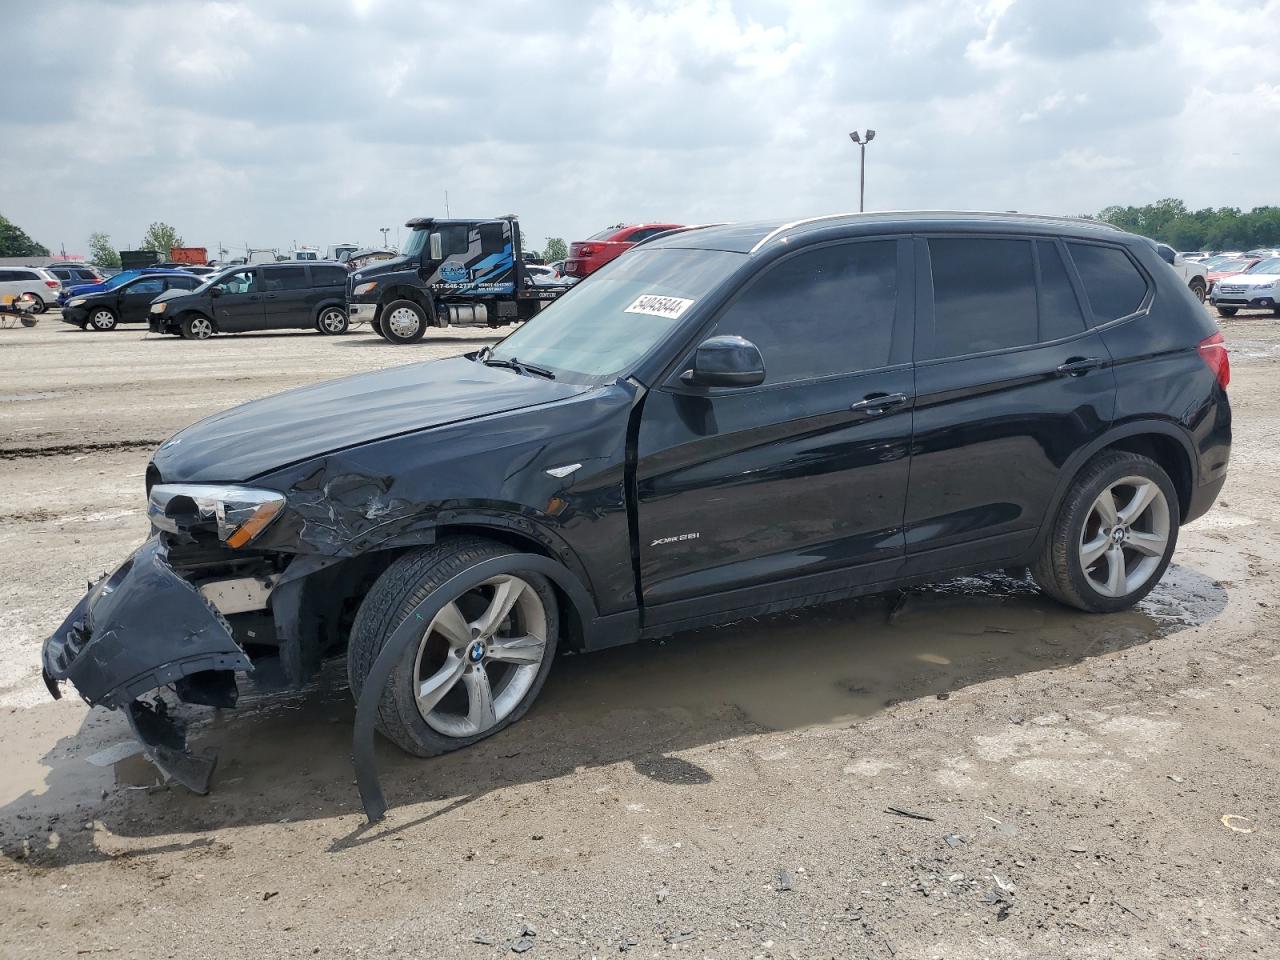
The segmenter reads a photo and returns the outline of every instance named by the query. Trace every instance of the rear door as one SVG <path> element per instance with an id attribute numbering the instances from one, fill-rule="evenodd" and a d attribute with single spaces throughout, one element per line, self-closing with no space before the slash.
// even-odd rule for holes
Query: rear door
<path id="1" fill-rule="evenodd" d="M 313 320 L 309 302 L 312 293 L 306 265 L 290 265 L 264 266 L 261 270 L 265 322 L 262 327 L 269 329 L 302 328 L 310 326 Z"/>
<path id="2" fill-rule="evenodd" d="M 245 268 L 222 278 L 211 290 L 214 318 L 219 330 L 223 332 L 239 332 L 262 329 L 264 322 L 264 308 L 261 293 L 258 268 Z"/>
<path id="3" fill-rule="evenodd" d="M 763 385 L 747 388 L 687 388 L 676 374 L 646 397 L 638 437 L 638 522 L 641 581 L 648 624 L 671 622 L 888 579 L 898 570 L 904 553 L 903 516 L 908 476 L 913 380 L 910 359 L 912 324 L 911 240 L 884 238 L 805 247 L 764 268 L 726 306 L 707 335 L 739 335 L 758 345 L 768 374 Z"/>
<path id="4" fill-rule="evenodd" d="M 1072 453 L 1105 431 L 1114 415 L 1116 386 L 1109 353 L 1100 336 L 1086 323 L 1081 301 L 1068 273 L 1063 245 L 1052 238 L 947 235 L 916 240 L 920 289 L 915 351 L 917 388 L 912 462 L 906 509 L 907 574 L 1007 559 L 1030 547 L 1049 506 L 1062 466 Z"/>
<path id="5" fill-rule="evenodd" d="M 165 278 L 161 276 L 146 276 L 125 284 L 117 293 L 117 308 L 121 322 L 144 322 L 148 320 L 151 302 L 165 290 Z"/>

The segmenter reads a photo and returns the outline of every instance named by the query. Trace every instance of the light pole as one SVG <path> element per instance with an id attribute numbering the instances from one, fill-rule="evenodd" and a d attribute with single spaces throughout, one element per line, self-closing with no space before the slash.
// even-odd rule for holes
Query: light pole
<path id="1" fill-rule="evenodd" d="M 863 212 L 865 196 L 865 147 L 875 138 L 875 130 L 867 129 L 864 135 L 860 135 L 858 131 L 851 132 L 849 136 L 852 141 L 860 147 L 860 187 L 859 212 Z"/>
<path id="2" fill-rule="evenodd" d="M 381 233 L 383 233 L 384 247 L 385 248 L 387 244 L 387 236 L 391 228 L 383 228 L 379 228 Z"/>

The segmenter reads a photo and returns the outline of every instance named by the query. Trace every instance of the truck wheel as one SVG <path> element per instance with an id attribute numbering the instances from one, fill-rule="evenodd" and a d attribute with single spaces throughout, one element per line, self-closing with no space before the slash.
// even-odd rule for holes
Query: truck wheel
<path id="1" fill-rule="evenodd" d="M 412 300 L 402 299 L 387 304 L 380 313 L 381 331 L 384 338 L 393 343 L 406 344 L 421 341 L 427 326 L 427 315 L 423 308 Z"/>
<path id="2" fill-rule="evenodd" d="M 1236 315 L 1238 308 L 1225 306 L 1217 306 L 1216 309 L 1219 315 L 1225 317 L 1232 317 Z"/>
<path id="3" fill-rule="evenodd" d="M 1206 288 L 1204 283 L 1200 278 L 1195 278 L 1190 282 L 1189 287 L 1191 291 L 1202 304 L 1206 298 Z"/>
<path id="4" fill-rule="evenodd" d="M 323 334 L 330 335 L 340 335 L 346 333 L 348 328 L 348 318 L 346 312 L 337 306 L 330 306 L 321 311 L 316 322 L 316 329 Z"/>
<path id="5" fill-rule="evenodd" d="M 454 598 L 406 649 L 383 691 L 378 711 L 377 729 L 409 753 L 425 758 L 467 746 L 513 723 L 525 713 L 543 686 L 556 652 L 559 624 L 555 593 L 546 577 L 513 568 Z M 384 644 L 423 599 L 455 577 L 480 562 L 512 553 L 509 547 L 478 537 L 446 541 L 402 555 L 378 578 L 360 606 L 351 631 L 348 652 L 348 680 L 353 697 L 358 700 L 364 683 Z"/>
<path id="6" fill-rule="evenodd" d="M 374 319 L 370 321 L 370 328 L 381 338 L 385 339 L 385 335 L 382 330 L 380 319 Z"/>
<path id="7" fill-rule="evenodd" d="M 212 336 L 214 331 L 212 323 L 207 317 L 195 314 L 183 318 L 180 325 L 181 335 L 184 339 L 195 340 L 204 340 Z"/>

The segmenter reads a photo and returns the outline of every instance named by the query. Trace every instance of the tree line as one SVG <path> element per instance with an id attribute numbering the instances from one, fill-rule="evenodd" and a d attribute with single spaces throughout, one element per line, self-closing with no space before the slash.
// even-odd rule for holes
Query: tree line
<path id="1" fill-rule="evenodd" d="M 1143 206 L 1108 206 L 1098 214 L 1097 218 L 1128 231 L 1162 241 L 1179 250 L 1244 250 L 1260 247 L 1280 247 L 1280 206 L 1260 206 L 1247 211 L 1232 207 L 1208 208 L 1192 211 L 1180 199 L 1168 198 Z"/>

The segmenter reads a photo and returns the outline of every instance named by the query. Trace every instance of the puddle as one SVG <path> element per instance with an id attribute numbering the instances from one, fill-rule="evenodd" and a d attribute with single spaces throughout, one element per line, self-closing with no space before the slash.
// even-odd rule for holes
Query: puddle
<path id="1" fill-rule="evenodd" d="M 418 796 L 426 783 L 436 795 L 472 795 L 514 783 L 571 774 L 577 767 L 628 761 L 653 766 L 654 757 L 744 734 L 856 721 L 899 701 L 947 694 L 984 680 L 1049 669 L 1150 641 L 1164 634 L 1214 618 L 1226 604 L 1226 592 L 1203 574 L 1173 566 L 1158 589 L 1135 610 L 1101 617 L 1072 611 L 1042 597 L 1031 583 L 996 575 L 968 578 L 898 594 L 875 596 L 680 634 L 667 640 L 559 658 L 534 709 L 519 724 L 473 747 L 424 762 L 380 743 L 382 774 L 390 792 Z M 244 692 L 238 710 L 201 712 L 192 732 L 193 746 L 221 751 L 210 796 L 198 799 L 176 788 L 162 797 L 168 822 L 215 813 L 220 822 L 321 816 L 358 809 L 351 783 L 350 748 L 354 709 L 345 683 L 345 663 L 334 661 L 308 690 L 284 695 Z M 14 712 L 0 753 L 15 778 L 0 790 L 2 821 L 19 810 L 68 809 L 129 788 L 141 796 L 158 781 L 156 772 L 140 755 L 125 755 L 126 723 L 116 714 L 67 710 L 65 703 Z M 700 772 L 654 769 L 651 774 L 695 783 Z M 114 761 L 107 770 L 85 761 Z"/>

